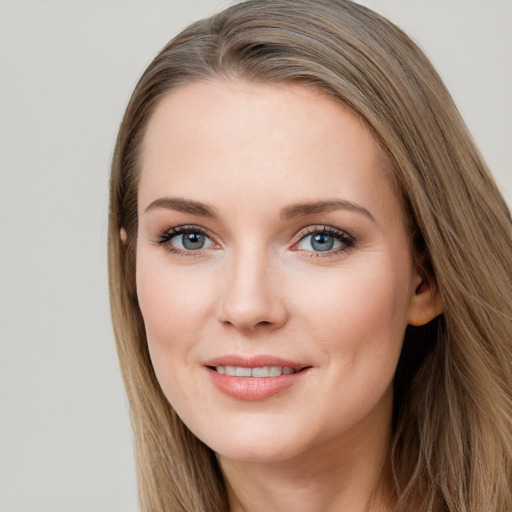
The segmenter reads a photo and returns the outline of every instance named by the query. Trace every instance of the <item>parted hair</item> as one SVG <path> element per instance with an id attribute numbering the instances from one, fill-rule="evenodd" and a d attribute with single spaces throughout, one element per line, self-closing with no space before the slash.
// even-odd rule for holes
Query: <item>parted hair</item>
<path id="1" fill-rule="evenodd" d="M 444 307 L 442 315 L 424 327 L 408 327 L 394 382 L 393 424 L 386 475 L 391 483 L 396 512 L 512 512 L 512 233 L 510 212 L 448 92 L 426 56 L 406 34 L 389 21 L 366 8 L 348 0 L 250 0 L 233 5 L 212 17 L 192 24 L 169 42 L 152 61 L 136 86 L 120 126 L 112 164 L 109 219 L 109 277 L 112 317 L 121 367 L 129 399 L 135 442 L 140 503 L 143 512 L 227 512 L 228 506 L 225 484 L 213 452 L 187 429 L 163 395 L 152 368 L 135 283 L 137 223 L 137 194 L 141 144 L 148 121 L 162 97 L 177 87 L 194 81 L 237 79 L 266 84 L 299 83 L 314 87 L 350 108 L 366 124 L 387 157 L 386 167 L 402 201 L 414 256 L 432 286 L 436 287 Z M 124 244 L 119 237 L 121 228 L 127 233 Z"/>

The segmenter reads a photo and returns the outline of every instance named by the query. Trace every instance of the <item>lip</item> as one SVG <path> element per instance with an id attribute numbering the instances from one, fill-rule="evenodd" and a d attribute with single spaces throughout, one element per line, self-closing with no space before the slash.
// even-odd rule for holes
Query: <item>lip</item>
<path id="1" fill-rule="evenodd" d="M 302 380 L 312 367 L 312 365 L 289 360 L 269 355 L 261 355 L 249 357 L 244 357 L 237 355 L 225 355 L 205 361 L 204 365 L 214 386 L 225 395 L 239 400 L 250 401 L 264 400 L 274 396 L 288 389 Z M 260 378 L 231 376 L 217 372 L 210 367 L 221 366 L 255 367 L 276 366 L 292 368 L 297 372 L 289 375 L 282 375 L 278 377 L 266 377 Z"/>
<path id="2" fill-rule="evenodd" d="M 254 367 L 275 366 L 288 367 L 292 368 L 298 372 L 303 369 L 312 365 L 285 359 L 270 355 L 260 355 L 247 357 L 231 354 L 210 359 L 204 362 L 204 366 L 227 366 Z"/>

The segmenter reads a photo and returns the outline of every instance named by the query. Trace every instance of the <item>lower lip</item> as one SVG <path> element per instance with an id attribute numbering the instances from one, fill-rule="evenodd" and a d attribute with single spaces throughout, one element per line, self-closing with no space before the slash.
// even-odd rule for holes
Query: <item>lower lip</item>
<path id="1" fill-rule="evenodd" d="M 301 380 L 307 371 L 306 369 L 293 374 L 276 377 L 260 377 L 262 378 L 228 376 L 207 368 L 211 379 L 216 388 L 226 395 L 239 400 L 252 401 L 264 400 L 284 391 L 288 389 Z"/>

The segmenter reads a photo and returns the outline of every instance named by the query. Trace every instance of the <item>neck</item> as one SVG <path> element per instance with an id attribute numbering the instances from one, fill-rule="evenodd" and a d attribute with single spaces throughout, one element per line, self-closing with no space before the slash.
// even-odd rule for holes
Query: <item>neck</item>
<path id="1" fill-rule="evenodd" d="M 361 423 L 339 436 L 323 441 L 293 457 L 286 460 L 258 461 L 239 461 L 217 456 L 227 484 L 230 512 L 338 512 L 386 512 L 391 511 L 389 486 L 385 476 L 387 467 L 390 430 L 390 420 L 385 424 L 367 416 Z"/>

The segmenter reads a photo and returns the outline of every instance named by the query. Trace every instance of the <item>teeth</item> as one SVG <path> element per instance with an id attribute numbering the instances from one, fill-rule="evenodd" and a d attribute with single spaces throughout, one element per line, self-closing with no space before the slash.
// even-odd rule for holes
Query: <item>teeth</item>
<path id="1" fill-rule="evenodd" d="M 256 367 L 258 368 L 253 368 L 251 373 L 253 377 L 269 377 L 270 375 L 270 367 Z"/>
<path id="2" fill-rule="evenodd" d="M 216 371 L 221 374 L 225 374 L 229 376 L 246 377 L 266 378 L 267 377 L 278 377 L 282 375 L 288 375 L 296 373 L 295 369 L 288 367 L 272 366 L 258 367 L 252 368 L 244 367 L 226 366 L 220 365 L 215 367 Z"/>
<path id="3" fill-rule="evenodd" d="M 270 376 L 273 377 L 282 375 L 283 371 L 283 368 L 278 366 L 273 366 L 269 368 L 270 372 Z"/>
<path id="4" fill-rule="evenodd" d="M 231 376 L 236 376 L 236 367 L 232 366 L 226 366 L 225 369 L 225 374 Z"/>
<path id="5" fill-rule="evenodd" d="M 252 375 L 252 371 L 251 368 L 237 367 L 236 368 L 236 376 L 239 377 L 249 377 Z"/>

